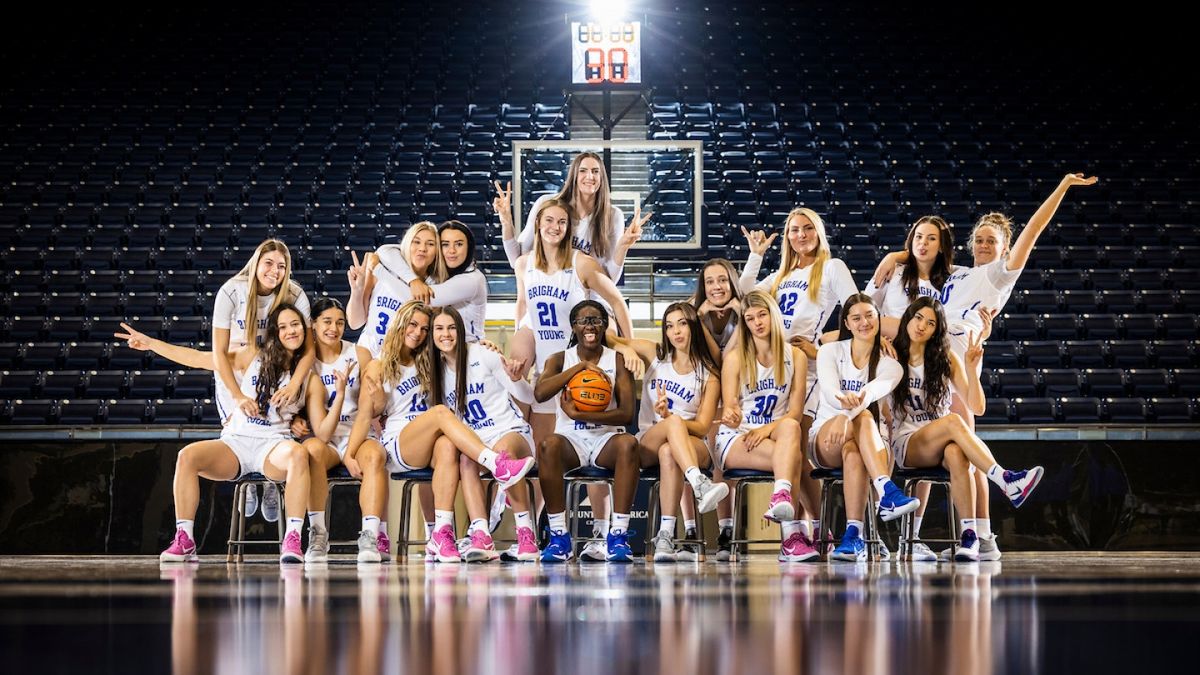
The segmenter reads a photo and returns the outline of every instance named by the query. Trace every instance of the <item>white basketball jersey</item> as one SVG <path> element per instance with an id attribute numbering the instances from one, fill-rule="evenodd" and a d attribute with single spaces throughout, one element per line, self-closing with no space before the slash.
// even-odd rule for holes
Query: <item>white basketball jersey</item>
<path id="1" fill-rule="evenodd" d="M 383 436 L 388 439 L 396 436 L 405 425 L 420 414 L 428 410 L 427 394 L 417 375 L 417 369 L 415 364 L 402 367 L 396 383 L 383 383 L 388 389 L 388 397 L 384 412 L 387 419 L 383 431 Z"/>
<path id="2" fill-rule="evenodd" d="M 514 403 L 508 390 L 500 378 L 508 378 L 499 355 L 483 347 L 473 344 L 468 346 L 466 385 L 466 413 L 463 421 L 475 431 L 498 429 L 509 429 L 523 427 L 525 423 Z M 448 363 L 444 368 L 444 386 L 446 393 L 446 406 L 457 413 L 456 372 Z"/>
<path id="3" fill-rule="evenodd" d="M 893 411 L 892 438 L 900 438 L 916 431 L 927 424 L 949 414 L 950 410 L 950 389 L 942 401 L 931 404 L 927 399 L 924 384 L 924 364 L 916 366 L 908 365 L 908 379 L 909 393 L 907 401 L 903 404 L 900 410 Z"/>
<path id="4" fill-rule="evenodd" d="M 948 323 L 954 327 L 951 332 L 970 331 L 978 333 L 983 329 L 977 310 L 984 307 L 999 311 L 1007 302 L 1023 270 L 1006 270 L 1007 259 L 1002 257 L 988 264 L 969 268 L 960 268 L 948 278 L 943 294 L 943 302 Z"/>
<path id="5" fill-rule="evenodd" d="M 646 430 L 663 419 L 654 410 L 661 389 L 665 392 L 669 410 L 682 419 L 690 421 L 696 418 L 701 400 L 703 386 L 708 377 L 708 370 L 699 365 L 692 373 L 679 374 L 671 360 L 663 361 L 656 358 L 647 370 L 643 379 L 644 383 L 639 413 L 639 429 Z"/>
<path id="6" fill-rule="evenodd" d="M 533 330 L 535 338 L 536 360 L 536 372 L 541 372 L 548 357 L 557 352 L 566 350 L 572 333 L 569 318 L 571 309 L 580 302 L 589 299 L 591 295 L 578 276 L 575 264 L 578 253 L 572 252 L 572 267 L 550 274 L 541 271 L 534 265 L 534 254 L 528 254 L 524 277 L 526 298 L 526 322 Z"/>
<path id="7" fill-rule="evenodd" d="M 357 408 L 360 380 L 355 345 L 343 339 L 341 352 L 335 361 L 327 364 L 317 359 L 316 364 L 316 371 L 326 391 L 325 405 L 328 410 L 336 396 L 336 379 L 334 372 L 345 372 L 348 363 L 356 362 L 350 371 L 338 424 L 333 437 L 349 436 L 352 429 Z"/>
<path id="8" fill-rule="evenodd" d="M 775 366 L 765 366 L 756 361 L 756 381 L 744 385 L 742 391 L 742 418 L 741 429 L 756 428 L 770 423 L 786 414 L 788 410 L 791 382 L 794 371 L 793 354 L 790 347 L 785 352 L 784 382 L 775 382 Z"/>
<path id="9" fill-rule="evenodd" d="M 883 317 L 900 318 L 911 302 L 917 298 L 909 298 L 901 279 L 904 265 L 897 265 L 894 273 L 889 281 L 881 288 L 875 286 L 873 282 L 869 282 L 864 292 L 874 298 Z M 943 292 L 933 286 L 928 279 L 918 279 L 918 297 L 932 297 L 943 302 Z M 951 274 L 957 272 L 959 268 L 955 267 Z"/>
<path id="10" fill-rule="evenodd" d="M 782 316 L 786 340 L 799 335 L 815 343 L 823 327 L 839 303 L 843 301 L 858 290 L 845 263 L 838 259 L 830 259 L 824 264 L 817 302 L 809 300 L 809 282 L 813 265 L 791 271 L 780 284 L 774 295 Z M 769 292 L 777 273 L 759 283 L 757 287 Z"/>
<path id="11" fill-rule="evenodd" d="M 412 299 L 411 289 L 407 285 L 389 272 L 381 265 L 377 265 L 372 272 L 376 279 L 367 310 L 367 320 L 356 343 L 368 349 L 374 358 L 379 358 L 385 337 L 400 307 L 405 303 Z"/>
<path id="12" fill-rule="evenodd" d="M 239 408 L 235 408 L 228 423 L 227 430 L 237 435 L 266 438 L 287 438 L 291 436 L 290 426 L 292 419 L 303 405 L 304 399 L 303 393 L 294 403 L 287 404 L 281 408 L 269 403 L 265 411 L 260 409 L 258 416 L 248 416 Z M 240 385 L 241 393 L 253 400 L 257 400 L 256 386 L 259 380 L 263 357 L 259 355 L 251 363 L 242 377 Z M 287 386 L 291 379 L 291 373 L 285 373 L 272 391 L 277 391 Z"/>
<path id="13" fill-rule="evenodd" d="M 555 433 L 569 432 L 573 434 L 578 434 L 582 432 L 594 432 L 598 435 L 610 432 L 619 432 L 623 428 L 618 426 L 597 424 L 581 422 L 567 416 L 562 410 L 556 398 L 556 418 Z M 613 385 L 614 391 L 606 410 L 613 410 L 616 406 L 616 380 L 617 368 L 615 351 L 604 346 L 597 366 L 606 374 Z M 581 361 L 575 348 L 571 348 L 564 351 L 562 371 L 568 370 Z"/>
<path id="14" fill-rule="evenodd" d="M 870 380 L 869 360 L 862 368 L 856 366 L 851 356 L 852 339 L 847 339 L 820 346 L 818 353 L 818 393 L 814 429 L 820 429 L 820 424 L 843 411 L 842 403 L 835 397 L 844 392 L 859 392 Z M 836 378 L 821 378 L 821 365 L 832 360 L 836 369 Z"/>
<path id="15" fill-rule="evenodd" d="M 225 282 L 218 292 L 214 305 L 213 326 L 230 330 L 229 347 L 231 351 L 246 346 L 249 341 L 245 319 L 249 301 L 249 280 L 233 278 Z M 259 344 L 266 334 L 267 321 L 276 296 L 272 294 L 264 296 L 257 296 L 256 326 L 253 334 Z M 310 316 L 310 306 L 308 296 L 301 290 L 293 302 L 308 323 Z"/>

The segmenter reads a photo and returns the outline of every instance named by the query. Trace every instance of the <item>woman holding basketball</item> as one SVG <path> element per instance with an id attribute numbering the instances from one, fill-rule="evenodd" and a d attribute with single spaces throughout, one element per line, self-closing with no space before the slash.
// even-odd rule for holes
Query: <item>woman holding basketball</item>
<path id="1" fill-rule="evenodd" d="M 442 398 L 437 362 L 428 345 L 432 309 L 413 300 L 400 307 L 383 343 L 380 355 L 362 370 L 363 382 L 355 421 L 344 462 L 352 475 L 363 479 L 360 495 L 364 526 L 358 541 L 360 562 L 380 562 L 377 540 L 380 517 L 387 504 L 387 473 L 400 473 L 432 465 L 434 469 L 433 488 L 436 522 L 426 552 L 440 562 L 459 562 L 453 523 L 453 505 L 458 483 L 460 452 L 483 465 L 506 487 L 520 480 L 533 464 L 532 458 L 516 459 L 488 447 L 444 405 L 430 406 L 428 401 Z M 382 414 L 386 419 L 381 440 L 367 438 L 372 421 Z"/>
<path id="2" fill-rule="evenodd" d="M 1043 473 L 1042 466 L 1020 471 L 1008 471 L 999 465 L 988 448 L 967 425 L 963 418 L 949 412 L 951 387 L 964 394 L 965 401 L 975 414 L 982 414 L 986 401 L 977 368 L 983 356 L 982 339 L 974 334 L 969 336 L 965 363 L 951 350 L 946 336 L 947 324 L 941 305 L 936 299 L 924 297 L 913 302 L 903 314 L 894 347 L 903 371 L 891 399 L 892 412 L 891 445 L 897 467 L 908 468 L 945 467 L 951 474 L 952 499 L 960 514 L 961 542 L 955 553 L 955 560 L 965 562 L 979 561 L 979 542 L 975 527 L 974 487 L 968 474 L 972 465 L 999 487 L 1016 507 L 1021 506 L 1036 487 Z"/>
<path id="3" fill-rule="evenodd" d="M 839 325 L 839 340 L 820 346 L 817 359 L 818 381 L 816 416 L 807 444 L 809 460 L 818 468 L 842 469 L 847 528 L 838 547 L 833 552 L 831 559 L 853 562 L 866 562 L 867 551 L 862 536 L 868 477 L 879 495 L 879 518 L 888 522 L 919 507 L 917 500 L 906 496 L 890 479 L 891 461 L 879 430 L 878 401 L 892 392 L 901 374 L 900 363 L 881 354 L 879 315 L 869 295 L 855 293 L 844 300 Z"/>
<path id="4" fill-rule="evenodd" d="M 783 540 L 779 556 L 780 561 L 797 562 L 812 559 L 817 553 L 795 517 L 792 489 L 804 479 L 802 462 L 803 444 L 799 420 L 803 413 L 807 360 L 799 349 L 786 343 L 778 306 L 765 292 L 755 290 L 743 297 L 737 347 L 724 360 L 721 376 L 723 412 L 716 440 L 718 460 L 724 470 L 742 468 L 773 472 L 775 476 L 774 490 L 764 518 L 782 524 Z M 803 505 L 811 513 L 817 513 L 817 504 Z M 798 490 L 802 503 L 807 501 L 806 490 Z"/>
<path id="5" fill-rule="evenodd" d="M 692 552 L 677 550 L 674 541 L 677 509 L 685 482 L 694 490 L 701 514 L 711 511 L 730 492 L 725 484 L 711 482 L 700 470 L 712 462 L 704 440 L 713 425 L 719 394 L 718 366 L 700 337 L 703 331 L 696 310 L 688 303 L 676 302 L 667 307 L 663 317 L 661 344 L 639 339 L 627 340 L 609 335 L 610 339 L 631 346 L 647 365 L 641 402 L 638 439 L 645 451 L 657 454 L 660 467 L 660 504 L 662 512 L 658 533 L 654 540 L 654 561 L 694 560 Z"/>
<path id="6" fill-rule="evenodd" d="M 612 349 L 604 346 L 604 336 L 609 317 L 604 307 L 594 300 L 586 300 L 572 307 L 568 316 L 572 334 L 566 350 L 549 355 L 535 387 L 535 399 L 542 403 L 558 397 L 558 409 L 553 433 L 538 445 L 539 475 L 550 526 L 550 542 L 541 555 L 542 562 L 565 562 L 573 556 L 573 547 L 566 521 L 563 472 L 578 466 L 594 466 L 614 470 L 613 490 L 614 510 L 611 529 L 606 538 L 606 559 L 611 562 L 632 562 L 632 554 L 628 541 L 630 513 L 642 465 L 652 465 L 657 461 L 652 453 L 640 452 L 637 440 L 622 428 L 632 417 L 634 404 L 633 377 Z"/>
<path id="7" fill-rule="evenodd" d="M 529 385 L 516 377 L 517 364 L 478 344 L 468 343 L 462 318 L 453 307 L 434 309 L 432 340 L 440 355 L 444 397 L 440 400 L 472 429 L 487 446 L 502 454 L 520 459 L 534 456 L 530 425 L 522 419 L 511 398 L 519 392 L 527 398 Z M 463 456 L 460 460 L 460 480 L 465 503 L 471 520 L 468 532 L 469 544 L 462 556 L 467 562 L 486 561 L 497 557 L 488 525 L 488 516 L 483 487 L 479 474 L 479 464 Z M 522 482 L 516 482 L 508 492 L 515 514 L 517 539 L 516 560 L 536 561 L 538 552 L 527 490 Z"/>
<path id="8" fill-rule="evenodd" d="M 193 530 L 195 514 L 199 498 L 199 477 L 228 481 L 250 473 L 261 473 L 273 481 L 286 481 L 291 488 L 285 503 L 287 522 L 280 558 L 283 563 L 303 563 L 300 531 L 303 521 L 309 486 L 309 465 L 307 452 L 291 438 L 290 424 L 300 405 L 289 401 L 279 402 L 277 395 L 294 379 L 299 379 L 303 388 L 308 371 L 300 369 L 304 355 L 310 346 L 304 316 L 294 305 L 283 303 L 273 309 L 266 318 L 266 335 L 261 348 L 253 341 L 236 354 L 230 367 L 246 371 L 237 390 L 238 407 L 231 413 L 219 439 L 193 443 L 182 449 L 177 458 L 174 481 L 174 497 L 176 513 L 176 532 L 171 545 L 159 555 L 162 562 L 183 562 L 197 559 Z"/>

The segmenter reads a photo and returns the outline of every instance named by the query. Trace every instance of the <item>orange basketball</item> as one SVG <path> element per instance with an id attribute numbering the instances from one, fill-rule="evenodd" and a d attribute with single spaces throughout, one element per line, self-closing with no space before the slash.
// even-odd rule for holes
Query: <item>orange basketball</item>
<path id="1" fill-rule="evenodd" d="M 612 397 L 612 385 L 605 377 L 592 370 L 582 370 L 574 375 L 568 383 L 568 388 L 571 398 L 580 411 L 595 412 L 603 411 L 607 408 Z"/>

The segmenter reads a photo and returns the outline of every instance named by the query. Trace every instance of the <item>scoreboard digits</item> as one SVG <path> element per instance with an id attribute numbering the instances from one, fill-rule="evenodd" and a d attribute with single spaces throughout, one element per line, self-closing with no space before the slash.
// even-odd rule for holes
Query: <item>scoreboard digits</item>
<path id="1" fill-rule="evenodd" d="M 572 22 L 573 84 L 641 84 L 640 51 L 640 22 L 623 22 L 611 24 Z"/>

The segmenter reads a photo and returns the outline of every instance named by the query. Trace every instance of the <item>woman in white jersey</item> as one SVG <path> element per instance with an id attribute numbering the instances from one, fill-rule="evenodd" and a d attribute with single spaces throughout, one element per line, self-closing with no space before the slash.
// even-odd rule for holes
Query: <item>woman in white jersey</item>
<path id="1" fill-rule="evenodd" d="M 489 448 L 516 458 L 533 457 L 532 430 L 512 401 L 513 395 L 532 400 L 532 391 L 528 383 L 516 376 L 517 364 L 478 344 L 467 342 L 463 319 L 454 308 L 446 307 L 434 311 L 432 341 L 440 355 L 443 398 L 442 402 L 470 427 Z M 466 562 L 488 561 L 498 558 L 490 533 L 488 513 L 478 464 L 464 456 L 460 460 L 460 484 L 469 516 L 468 545 L 462 554 Z M 517 547 L 513 556 L 519 561 L 535 561 L 538 554 L 533 522 L 531 518 L 528 491 L 523 483 L 516 483 L 508 493 L 516 519 Z"/>
<path id="2" fill-rule="evenodd" d="M 426 551 L 440 562 L 460 561 L 455 542 L 453 506 L 458 484 L 460 451 L 483 465 L 506 487 L 521 479 L 533 464 L 532 458 L 516 459 L 490 449 L 444 405 L 430 405 L 429 401 L 441 399 L 441 378 L 437 376 L 437 360 L 428 344 L 432 309 L 413 300 L 400 307 L 386 337 L 379 357 L 363 368 L 359 407 L 344 462 L 351 474 L 364 480 L 359 496 L 363 514 L 363 529 L 359 536 L 359 562 L 380 562 L 377 544 L 380 515 L 385 511 L 387 496 L 387 473 L 405 472 L 432 465 L 435 524 Z M 380 440 L 366 438 L 373 420 L 381 415 L 387 419 Z"/>
<path id="3" fill-rule="evenodd" d="M 983 322 L 1003 310 L 1041 234 L 1053 219 L 1068 190 L 1075 186 L 1089 186 L 1098 182 L 1095 177 L 1087 178 L 1082 174 L 1068 174 L 1031 217 L 1016 241 L 1012 243 L 1012 222 L 1008 217 L 996 212 L 984 214 L 969 235 L 975 266 L 959 269 L 947 279 L 944 308 L 949 322 L 948 332 L 951 348 L 961 360 L 965 357 L 967 336 L 972 332 L 987 338 L 991 328 Z M 986 561 L 1000 560 L 1001 554 L 991 528 L 988 483 L 984 476 L 978 472 L 973 475 L 976 487 L 976 523 L 980 546 L 980 559 Z M 887 254 L 877 269 L 874 278 L 878 286 L 884 284 L 891 278 L 897 264 L 907 262 L 907 251 Z M 975 417 L 956 392 L 952 400 L 951 411 L 964 417 L 970 428 L 974 429 Z M 924 543 L 918 543 L 912 551 L 913 560 L 932 561 L 937 557 Z M 923 504 L 917 515 L 917 533 L 926 507 L 929 485 L 923 483 L 918 492 Z"/>
<path id="4" fill-rule="evenodd" d="M 641 452 L 636 438 L 624 431 L 624 425 L 632 419 L 634 406 L 633 377 L 615 351 L 603 345 L 609 317 L 601 303 L 586 299 L 571 309 L 568 316 L 572 336 L 565 349 L 550 356 L 535 387 L 535 398 L 540 401 L 557 401 L 558 407 L 553 434 L 538 445 L 539 474 L 550 530 L 549 543 L 541 554 L 541 562 L 565 562 L 573 556 L 573 547 L 566 523 L 563 471 L 580 466 L 592 466 L 610 469 L 614 471 L 612 528 L 606 537 L 606 559 L 611 562 L 632 562 L 632 552 L 627 540 L 630 512 L 642 466 L 657 463 L 653 453 Z M 566 389 L 572 378 L 583 370 L 594 373 L 596 378 L 607 379 L 612 386 L 612 396 L 606 409 L 597 413 L 578 410 Z"/>
<path id="5" fill-rule="evenodd" d="M 309 526 L 309 543 L 305 561 L 321 561 L 328 559 L 328 537 L 324 510 L 328 494 L 327 472 L 340 464 L 348 448 L 360 391 L 360 375 L 354 343 L 342 339 L 345 327 L 345 314 L 342 304 L 333 298 L 321 297 L 313 305 L 314 318 L 312 331 L 317 347 L 317 363 L 308 386 L 306 412 L 312 434 L 301 442 L 310 456 Z M 391 549 L 382 528 L 377 546 L 382 554 Z"/>
<path id="6" fill-rule="evenodd" d="M 736 341 L 737 327 L 740 322 L 742 294 L 737 284 L 738 275 L 731 262 L 723 258 L 715 258 L 706 262 L 699 272 L 696 290 L 691 301 L 700 318 L 705 341 L 715 362 L 722 363 L 724 354 Z M 724 562 L 730 560 L 733 522 L 732 517 L 732 497 L 728 494 L 717 504 L 718 517 L 717 560 Z M 691 539 L 695 534 L 694 520 L 695 516 L 691 497 L 687 493 L 691 487 L 685 487 L 685 494 L 680 504 L 685 520 L 685 537 Z M 714 423 L 705 437 L 710 451 L 715 446 L 715 436 L 718 425 Z M 724 483 L 720 463 L 713 462 L 713 483 Z"/>
<path id="7" fill-rule="evenodd" d="M 486 278 L 476 265 L 475 237 L 469 227 L 460 221 L 450 220 L 438 226 L 440 253 L 446 272 L 445 282 L 427 285 L 422 278 L 418 278 L 402 254 L 402 245 L 382 245 L 377 251 L 380 264 L 400 280 L 408 284 L 413 294 L 412 299 L 418 300 L 434 307 L 452 306 L 462 316 L 467 333 L 467 340 L 473 343 L 483 339 L 488 290 Z"/>
<path id="8" fill-rule="evenodd" d="M 878 285 L 872 280 L 863 292 L 872 297 L 883 318 L 882 329 L 885 337 L 893 337 L 896 333 L 897 321 L 910 303 L 919 297 L 930 297 L 941 298 L 947 279 L 957 270 L 953 264 L 953 235 L 949 224 L 939 216 L 923 216 L 909 228 L 904 247 L 910 262 L 897 268 L 897 272 L 888 281 Z"/>
<path id="9" fill-rule="evenodd" d="M 843 470 L 843 489 L 846 508 L 847 528 L 831 559 L 865 563 L 868 553 L 862 536 L 869 477 L 878 493 L 880 518 L 888 522 L 917 508 L 918 502 L 902 493 L 890 480 L 891 460 L 880 432 L 877 401 L 889 394 L 896 385 L 902 369 L 897 362 L 881 353 L 879 315 L 869 295 L 855 293 L 844 300 L 840 319 L 838 341 L 821 345 L 817 356 L 818 384 L 816 415 L 808 441 L 809 459 L 815 467 Z"/>
<path id="10" fill-rule="evenodd" d="M 375 255 L 368 255 L 362 265 L 354 264 L 348 272 L 352 295 L 347 304 L 347 322 L 351 329 L 362 329 L 358 342 L 359 361 L 361 368 L 378 357 L 392 321 L 403 304 L 413 299 L 413 292 L 409 284 L 378 263 Z M 439 236 L 435 225 L 427 220 L 414 224 L 407 230 L 399 246 L 400 256 L 408 263 L 408 269 L 417 280 L 439 283 L 445 279 L 444 263 L 439 253 Z"/>
<path id="11" fill-rule="evenodd" d="M 513 221 L 511 199 L 511 183 L 504 191 L 496 181 L 497 196 L 492 204 L 501 221 L 503 245 L 510 265 L 519 273 L 519 258 L 533 251 L 540 218 L 538 214 L 547 202 L 553 200 L 565 206 L 572 224 L 568 239 L 572 248 L 592 257 L 598 262 L 603 273 L 614 283 L 620 281 L 627 251 L 641 238 L 643 225 L 649 220 L 651 213 L 641 214 L 639 207 L 626 229 L 623 212 L 611 202 L 608 177 L 601 157 L 593 152 L 583 152 L 576 156 L 570 165 L 565 183 L 557 194 L 540 196 L 531 207 L 524 226 L 518 236 Z M 517 329 L 510 341 L 510 353 L 515 360 L 530 362 L 535 354 L 534 328 L 523 324 L 519 315 Z"/>
<path id="12" fill-rule="evenodd" d="M 721 392 L 720 369 L 701 338 L 704 332 L 695 308 L 684 301 L 670 304 L 663 313 L 661 343 L 638 339 L 626 340 L 610 334 L 608 339 L 631 346 L 647 365 L 643 381 L 641 410 L 638 414 L 638 439 L 645 450 L 658 455 L 660 483 L 659 498 L 662 514 L 654 541 L 654 562 L 693 561 L 696 554 L 675 547 L 675 519 L 685 481 L 695 490 L 701 513 L 709 513 L 730 492 L 727 485 L 710 481 L 701 471 L 712 463 L 705 440 L 712 428 Z"/>
<path id="13" fill-rule="evenodd" d="M 236 366 L 246 371 L 238 388 L 238 406 L 223 429 L 220 438 L 188 444 L 178 455 L 174 479 L 174 497 L 176 512 L 176 532 L 172 543 L 159 557 L 164 563 L 196 560 L 193 526 L 199 495 L 199 476 L 214 480 L 232 480 L 249 473 L 261 473 L 273 481 L 286 481 L 290 487 L 285 504 L 287 523 L 280 559 L 284 563 L 303 563 L 300 532 L 308 497 L 309 465 L 307 453 L 291 436 L 290 423 L 299 408 L 299 403 L 275 403 L 277 393 L 293 379 L 308 380 L 299 367 L 307 346 L 309 333 L 303 315 L 293 304 L 282 304 L 267 316 L 267 333 L 260 350 L 253 342 L 235 356 Z"/>
<path id="14" fill-rule="evenodd" d="M 975 490 L 969 474 L 970 465 L 986 472 L 987 478 L 1001 488 L 1016 508 L 1021 506 L 1040 481 L 1044 470 L 1040 467 L 1019 471 L 1006 471 L 996 461 L 989 449 L 967 425 L 963 418 L 949 412 L 951 387 L 963 393 L 967 404 L 977 414 L 982 414 L 986 400 L 976 367 L 983 357 L 982 339 L 973 334 L 969 338 L 965 361 L 951 351 L 946 335 L 947 323 L 940 303 L 934 298 L 919 298 L 903 313 L 894 347 L 903 373 L 891 397 L 892 416 L 891 445 L 896 465 L 903 468 L 922 468 L 943 466 L 950 472 L 952 499 L 960 515 L 961 542 L 955 553 L 955 560 L 969 562 L 978 561 L 979 543 L 975 528 Z"/>
<path id="15" fill-rule="evenodd" d="M 775 486 L 764 518 L 780 523 L 783 531 L 779 560 L 793 562 L 808 560 L 817 555 L 795 517 L 796 510 L 792 495 L 793 486 L 799 487 L 803 478 L 803 443 L 799 420 L 803 413 L 807 364 L 807 359 L 799 349 L 786 343 L 778 306 L 768 294 L 756 290 L 744 295 L 737 348 L 725 357 L 721 373 L 723 412 L 714 450 L 723 469 L 750 469 L 773 472 Z M 816 514 L 818 505 L 803 503 L 807 510 Z M 806 490 L 798 489 L 801 502 L 807 502 Z"/>
<path id="16" fill-rule="evenodd" d="M 294 304 L 307 321 L 310 316 L 310 302 L 301 287 L 290 279 L 291 265 L 290 251 L 282 241 L 271 239 L 261 243 L 245 266 L 221 287 L 215 299 L 212 324 L 217 406 L 223 424 L 246 399 L 240 392 L 233 371 L 233 352 L 262 339 L 267 329 L 266 317 L 284 303 Z M 275 403 L 298 400 L 304 377 L 299 379 L 277 393 Z M 300 370 L 307 372 L 315 362 L 315 348 L 309 343 L 300 363 Z"/>

